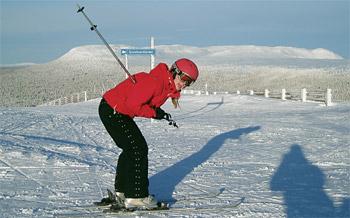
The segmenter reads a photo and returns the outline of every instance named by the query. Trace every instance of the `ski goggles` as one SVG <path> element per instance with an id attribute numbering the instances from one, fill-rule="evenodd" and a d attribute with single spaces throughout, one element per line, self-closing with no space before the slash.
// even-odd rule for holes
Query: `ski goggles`
<path id="1" fill-rule="evenodd" d="M 183 72 L 177 68 L 178 67 L 174 64 L 172 67 L 172 71 L 173 71 L 177 74 L 175 75 L 179 75 L 180 79 L 184 82 L 187 87 L 194 83 L 195 82 L 189 75 L 184 72 Z"/>
<path id="2" fill-rule="evenodd" d="M 194 84 L 194 80 L 189 76 L 185 73 L 183 72 L 179 73 L 181 74 L 177 74 L 179 75 L 181 80 L 185 83 L 186 86 L 190 86 L 193 82 Z"/>

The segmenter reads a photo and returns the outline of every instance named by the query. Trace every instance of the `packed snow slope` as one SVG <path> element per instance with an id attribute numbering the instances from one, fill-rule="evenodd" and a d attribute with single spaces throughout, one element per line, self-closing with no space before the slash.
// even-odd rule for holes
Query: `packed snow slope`
<path id="1" fill-rule="evenodd" d="M 136 121 L 149 144 L 149 165 L 150 191 L 160 199 L 182 199 L 189 196 L 193 201 L 179 201 L 172 204 L 173 208 L 199 207 L 208 209 L 195 210 L 190 209 L 149 212 L 137 212 L 125 214 L 106 214 L 95 208 L 86 207 L 104 196 L 107 188 L 113 189 L 114 175 L 117 158 L 120 151 L 114 144 L 100 122 L 97 112 L 99 98 L 88 102 L 52 107 L 18 108 L 0 108 L 0 207 L 2 217 L 134 217 L 140 215 L 147 217 L 316 217 L 349 217 L 350 213 L 350 161 L 349 157 L 350 144 L 350 105 L 346 103 L 327 107 L 316 104 L 276 100 L 250 96 L 229 95 L 221 96 L 217 95 L 207 96 L 182 96 L 180 110 L 174 110 L 169 102 L 163 108 L 172 114 L 180 128 L 169 126 L 166 121 L 153 121 L 137 117 Z M 243 198 L 243 202 L 238 208 L 222 207 Z M 221 194 L 214 197 L 207 196 L 220 190 Z"/>

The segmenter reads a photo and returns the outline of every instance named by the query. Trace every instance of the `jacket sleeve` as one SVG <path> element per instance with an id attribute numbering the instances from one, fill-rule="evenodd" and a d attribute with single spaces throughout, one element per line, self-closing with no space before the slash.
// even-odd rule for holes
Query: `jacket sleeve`
<path id="1" fill-rule="evenodd" d="M 155 110 L 148 104 L 157 91 L 157 85 L 155 81 L 151 78 L 146 78 L 148 79 L 138 80 L 137 82 L 128 94 L 128 97 L 125 102 L 126 106 L 128 107 L 135 116 L 150 118 L 156 117 L 155 116 Z"/>

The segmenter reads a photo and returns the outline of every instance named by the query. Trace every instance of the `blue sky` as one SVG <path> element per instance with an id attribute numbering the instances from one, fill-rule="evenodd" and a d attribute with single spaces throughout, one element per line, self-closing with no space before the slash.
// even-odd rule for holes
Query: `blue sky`
<path id="1" fill-rule="evenodd" d="M 149 42 L 149 36 L 154 36 L 157 44 L 181 44 L 197 46 L 224 45 L 245 45 L 288 46 L 306 48 L 324 48 L 332 51 L 350 60 L 349 43 L 349 16 L 350 0 L 344 0 L 282 0 L 240 1 L 236 0 L 226 1 L 190 1 L 171 1 L 167 0 L 151 1 L 147 0 L 139 1 L 91 1 L 50 1 L 23 1 L 14 0 L 8 1 L 1 0 L 1 49 L 0 64 L 11 64 L 25 62 L 43 63 L 57 58 L 67 52 L 74 47 L 89 44 L 102 44 L 97 35 L 89 30 L 88 24 L 81 14 L 76 13 L 78 3 L 85 6 L 85 12 L 91 18 L 107 41 L 112 44 L 127 44 L 133 46 L 147 46 Z"/>

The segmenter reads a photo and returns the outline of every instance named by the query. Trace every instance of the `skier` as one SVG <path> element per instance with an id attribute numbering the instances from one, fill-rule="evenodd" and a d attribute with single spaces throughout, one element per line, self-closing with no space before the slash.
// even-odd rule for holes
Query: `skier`
<path id="1" fill-rule="evenodd" d="M 115 200 L 110 197 L 101 199 L 101 204 L 118 204 L 128 209 L 152 209 L 157 207 L 157 201 L 154 196 L 150 195 L 148 189 L 149 184 L 148 177 L 148 146 L 146 141 L 140 130 L 132 118 L 137 117 L 141 117 L 171 120 L 171 115 L 160 108 L 170 96 L 176 109 L 181 90 L 195 82 L 198 77 L 199 72 L 195 63 L 188 59 L 184 58 L 178 60 L 170 68 L 164 63 L 160 63 L 149 73 L 141 72 L 132 76 L 136 83 L 134 83 L 130 77 L 120 83 L 115 87 L 109 90 L 104 94 L 99 106 L 99 116 L 105 128 L 116 144 L 122 151 L 118 159 L 117 168 L 115 179 Z"/>

